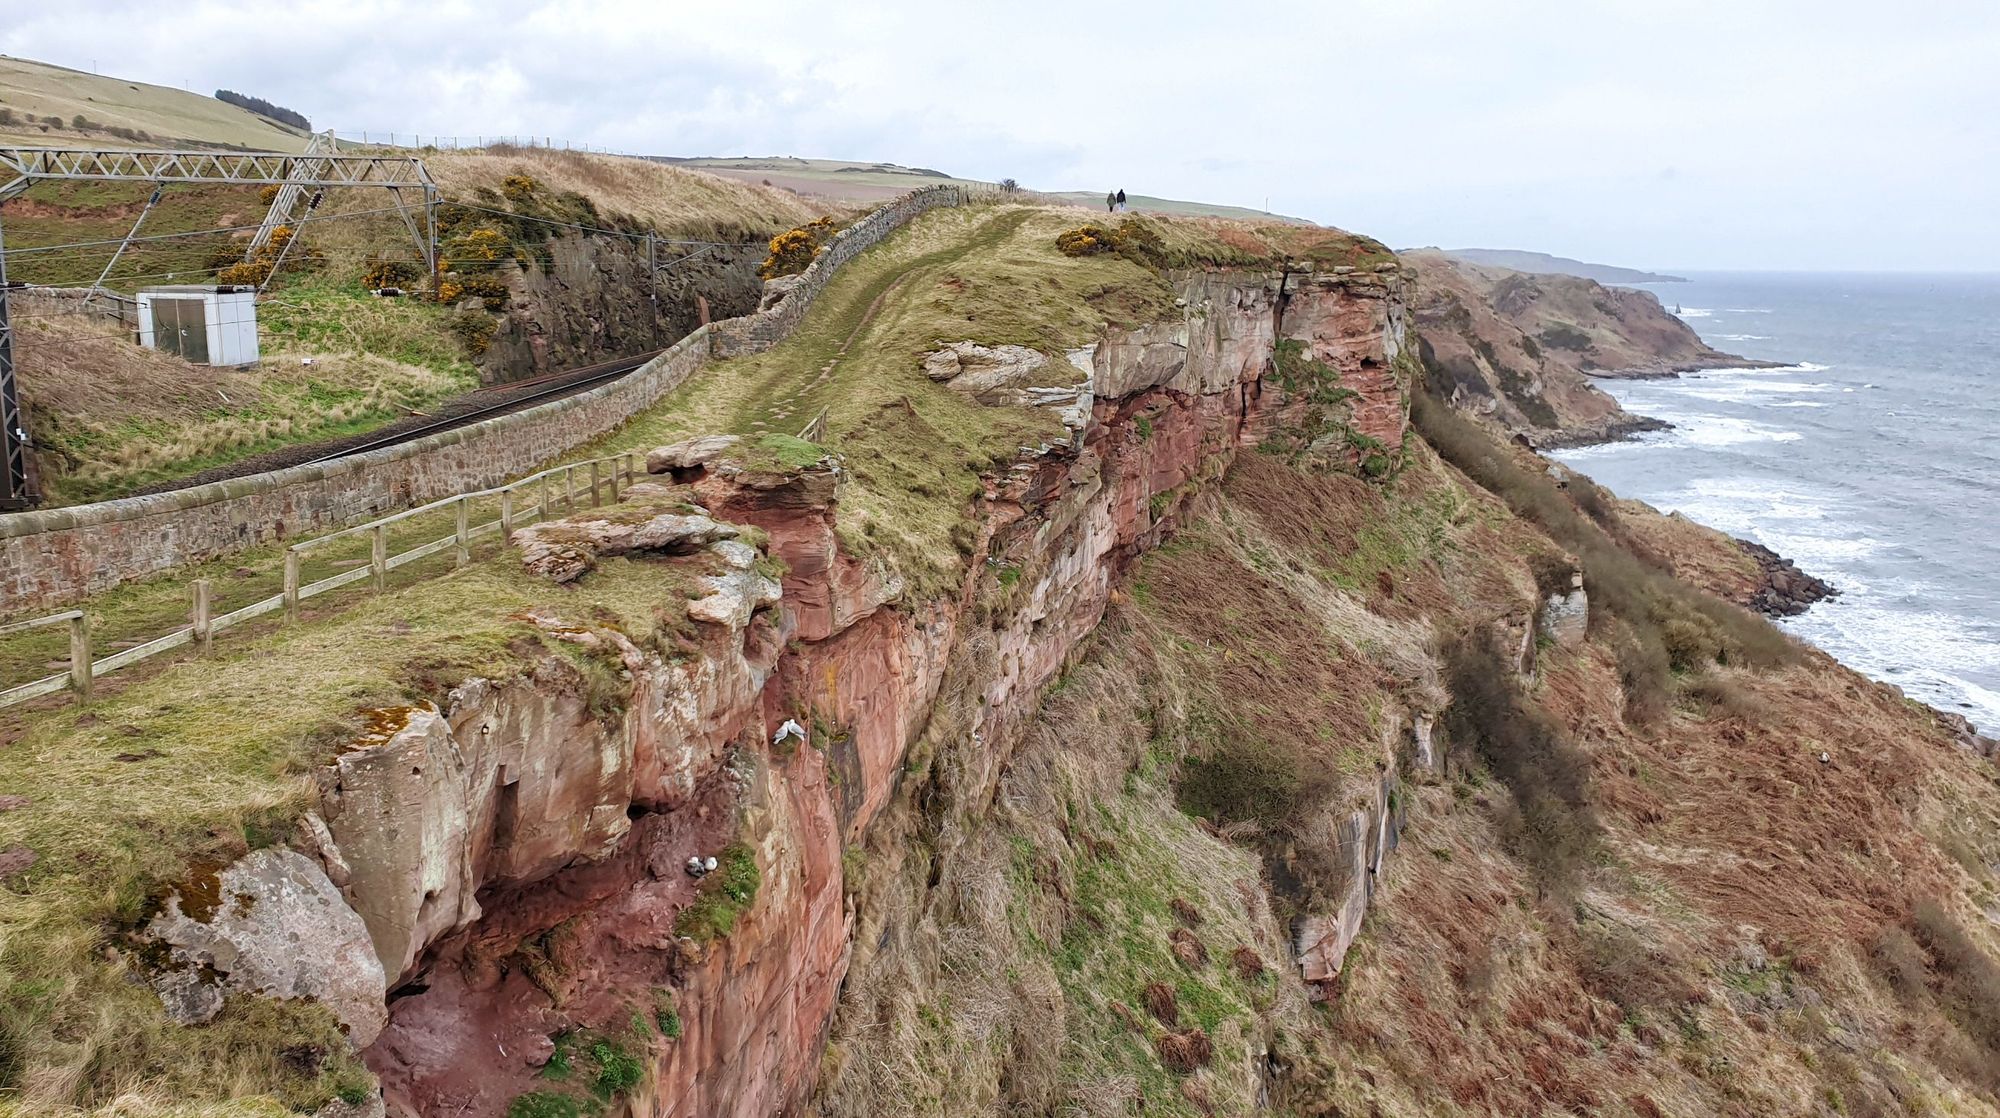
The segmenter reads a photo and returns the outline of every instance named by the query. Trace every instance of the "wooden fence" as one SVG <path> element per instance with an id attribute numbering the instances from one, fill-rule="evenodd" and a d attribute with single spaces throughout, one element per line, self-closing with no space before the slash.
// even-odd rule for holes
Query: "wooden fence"
<path id="1" fill-rule="evenodd" d="M 559 504 L 565 512 L 576 509 L 580 491 L 591 506 L 601 505 L 606 488 L 615 503 L 622 488 L 644 474 L 634 471 L 635 452 L 556 466 L 495 488 L 456 495 L 286 547 L 282 592 L 218 616 L 211 612 L 213 590 L 209 579 L 191 580 L 189 625 L 99 659 L 93 657 L 89 619 L 81 609 L 0 625 L 0 636 L 67 623 L 71 635 L 68 669 L 0 692 L 0 709 L 68 689 L 80 703 L 88 701 L 93 680 L 134 663 L 191 644 L 206 655 L 217 633 L 271 612 L 283 611 L 288 622 L 297 619 L 301 601 L 368 579 L 371 592 L 385 591 L 390 570 L 448 551 L 454 551 L 454 568 L 470 563 L 472 541 L 497 531 L 504 542 L 516 526 L 548 517 Z M 303 582 L 304 565 L 310 554 L 361 536 L 370 540 L 370 555 L 365 565 L 311 582 Z M 455 516 L 451 534 L 390 554 L 389 528 L 449 508 Z M 473 523 L 474 503 L 497 499 L 497 518 Z"/>

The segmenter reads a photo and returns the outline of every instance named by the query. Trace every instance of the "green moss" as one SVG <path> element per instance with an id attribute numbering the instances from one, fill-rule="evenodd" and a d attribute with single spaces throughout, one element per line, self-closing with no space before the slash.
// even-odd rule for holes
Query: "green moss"
<path id="1" fill-rule="evenodd" d="M 725 848 L 718 856 L 718 869 L 701 880 L 696 900 L 676 918 L 675 933 L 706 943 L 725 937 L 733 930 L 736 920 L 754 901 L 761 883 L 761 873 L 755 861 L 754 851 L 747 844 L 737 843 Z"/>
<path id="2" fill-rule="evenodd" d="M 571 1096 L 548 1092 L 536 1091 L 517 1096 L 508 1106 L 507 1118 L 581 1118 L 582 1110 L 579 1101 Z"/>
<path id="3" fill-rule="evenodd" d="M 768 432 L 748 442 L 749 455 L 744 456 L 752 462 L 767 464 L 786 469 L 802 469 L 816 465 L 828 455 L 826 449 L 816 444 L 796 437 Z"/>

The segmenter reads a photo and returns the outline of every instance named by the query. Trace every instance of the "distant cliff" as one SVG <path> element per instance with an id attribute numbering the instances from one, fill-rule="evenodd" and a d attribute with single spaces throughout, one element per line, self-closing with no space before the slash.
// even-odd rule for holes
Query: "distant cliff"
<path id="1" fill-rule="evenodd" d="M 1606 287 L 1594 281 L 1569 276 L 1537 275 L 1472 265 L 1433 249 L 1402 254 L 1418 278 L 1411 308 L 1421 350 L 1438 391 L 1461 409 L 1543 446 L 1600 441 L 1659 426 L 1657 422 L 1625 412 L 1614 399 L 1590 383 L 1590 377 L 1662 376 L 1697 368 L 1754 366 L 1761 364 L 1711 348 L 1648 292 Z"/>
<path id="2" fill-rule="evenodd" d="M 1608 283 L 1626 284 L 1668 282 L 1686 282 L 1685 277 L 1649 272 L 1637 269 L 1591 263 L 1543 253 L 1523 250 L 1466 248 L 1443 250 L 1445 255 L 1461 261 L 1481 266 L 1503 268 L 1524 273 L 1564 275 Z"/>

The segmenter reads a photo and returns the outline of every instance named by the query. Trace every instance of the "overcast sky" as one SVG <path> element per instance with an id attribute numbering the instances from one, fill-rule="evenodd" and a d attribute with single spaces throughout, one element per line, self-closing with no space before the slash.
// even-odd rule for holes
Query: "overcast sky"
<path id="1" fill-rule="evenodd" d="M 432 134 L 533 133 L 652 154 L 786 154 L 889 161 L 1048 189 L 1114 189 L 1269 208 L 1365 232 L 1397 246 L 1518 247 L 1648 268 L 2000 269 L 2000 3 L 1927 0 L 1900 5 L 1852 0 L 1395 0 L 926 3 L 628 0 L 451 3 L 107 1 L 78 4 L 0 0 L 0 52 L 206 92 L 225 86 L 302 111 L 320 128 Z"/>

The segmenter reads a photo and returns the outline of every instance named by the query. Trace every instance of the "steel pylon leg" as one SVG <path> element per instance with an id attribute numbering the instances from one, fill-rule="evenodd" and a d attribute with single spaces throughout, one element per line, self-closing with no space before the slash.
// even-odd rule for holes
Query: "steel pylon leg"
<path id="1" fill-rule="evenodd" d="M 4 239 L 0 239 L 0 430 L 0 485 L 0 510 L 16 510 L 30 507 L 39 501 L 29 478 L 27 434 L 17 395 L 13 338 L 9 314 Z"/>

